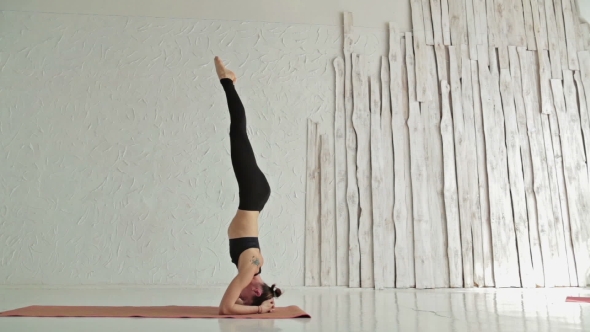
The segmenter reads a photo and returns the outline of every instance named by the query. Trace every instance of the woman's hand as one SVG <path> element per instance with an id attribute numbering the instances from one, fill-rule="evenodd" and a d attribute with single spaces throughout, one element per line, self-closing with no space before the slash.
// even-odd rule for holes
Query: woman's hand
<path id="1" fill-rule="evenodd" d="M 261 311 L 261 313 L 266 313 L 273 312 L 275 307 L 274 299 L 270 299 L 262 303 L 261 307 L 260 305 Z"/>

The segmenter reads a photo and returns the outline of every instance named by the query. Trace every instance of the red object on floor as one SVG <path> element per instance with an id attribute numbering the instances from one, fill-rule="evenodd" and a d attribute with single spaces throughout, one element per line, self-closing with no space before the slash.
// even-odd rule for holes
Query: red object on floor
<path id="1" fill-rule="evenodd" d="M 134 317 L 157 318 L 234 318 L 245 319 L 249 318 L 262 319 L 310 318 L 309 315 L 297 306 L 281 307 L 277 307 L 275 311 L 271 313 L 248 315 L 218 315 L 218 307 L 198 307 L 176 306 L 150 307 L 116 307 L 82 306 L 30 306 L 23 308 L 4 312 L 0 312 L 0 317 Z"/>
<path id="2" fill-rule="evenodd" d="M 583 303 L 590 303 L 590 297 L 567 297 L 566 302 Z"/>

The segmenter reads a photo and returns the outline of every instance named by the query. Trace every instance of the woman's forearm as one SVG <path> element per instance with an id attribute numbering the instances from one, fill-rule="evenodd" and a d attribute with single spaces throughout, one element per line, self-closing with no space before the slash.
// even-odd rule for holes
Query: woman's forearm
<path id="1" fill-rule="evenodd" d="M 249 306 L 237 304 L 235 304 L 228 308 L 220 308 L 220 314 L 223 315 L 244 315 L 255 314 L 259 313 L 259 307 L 255 306 Z"/>

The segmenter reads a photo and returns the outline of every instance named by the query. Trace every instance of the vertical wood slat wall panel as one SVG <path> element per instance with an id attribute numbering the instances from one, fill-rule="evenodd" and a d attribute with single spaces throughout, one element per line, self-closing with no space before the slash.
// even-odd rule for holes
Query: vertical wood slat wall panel
<path id="1" fill-rule="evenodd" d="M 370 153 L 370 119 L 369 84 L 368 80 L 366 58 L 362 55 L 357 54 L 353 56 L 353 71 L 354 109 L 352 121 L 357 138 L 357 172 L 360 212 L 358 228 L 358 234 L 360 253 L 360 283 L 363 288 L 370 287 L 374 287 L 373 252 L 373 225 L 372 202 Z"/>
<path id="2" fill-rule="evenodd" d="M 394 206 L 394 221 L 396 232 L 395 253 L 396 275 L 396 288 L 407 288 L 415 286 L 413 231 L 413 218 L 412 193 L 410 169 L 410 159 L 409 130 L 407 124 L 409 113 L 409 99 L 406 64 L 405 58 L 406 46 L 405 38 L 398 33 L 393 23 L 390 23 L 390 48 L 389 59 L 390 63 L 392 111 L 392 122 L 394 153 L 394 195 L 395 199 Z"/>
<path id="3" fill-rule="evenodd" d="M 489 197 L 485 141 L 483 125 L 482 103 L 478 64 L 478 61 L 471 61 L 471 75 L 473 88 L 474 104 L 474 113 L 477 153 L 478 184 L 480 213 L 481 219 L 473 221 L 481 224 L 481 235 L 476 231 L 473 236 L 477 238 L 476 242 L 481 241 L 483 256 L 484 282 L 484 286 L 489 287 L 495 286 L 493 271 L 492 246 L 491 239 L 491 226 L 489 202 Z"/>
<path id="4" fill-rule="evenodd" d="M 542 268 L 542 260 L 541 253 L 538 241 L 534 242 L 530 235 L 531 230 L 530 225 L 536 222 L 537 215 L 536 200 L 533 185 L 533 170 L 531 152 L 528 134 L 525 101 L 523 97 L 523 80 L 521 72 L 521 61 L 517 52 L 517 47 L 509 47 L 510 70 L 516 114 L 516 119 L 523 174 L 523 181 L 526 205 L 527 223 L 526 228 L 529 248 L 532 279 L 534 287 L 544 285 L 544 274 Z M 529 279 L 521 277 L 523 287 L 529 287 Z M 525 258 L 520 261 L 521 266 L 528 263 Z M 524 47 L 521 47 L 520 50 L 524 51 Z M 519 248 L 519 256 L 521 254 Z"/>
<path id="5" fill-rule="evenodd" d="M 351 287 L 400 288 L 585 286 L 584 271 L 590 267 L 588 251 L 590 227 L 583 216 L 590 213 L 590 164 L 587 159 L 590 133 L 590 117 L 586 95 L 590 88 L 590 64 L 588 24 L 578 19 L 579 10 L 573 0 L 412 0 L 413 32 L 400 33 L 390 23 L 389 56 L 381 58 L 381 70 L 377 73 L 368 71 L 368 60 L 361 54 L 353 54 L 352 13 L 344 13 L 344 58 L 335 59 L 336 85 L 334 137 L 320 136 L 318 125 L 310 122 L 308 130 L 308 169 L 307 173 L 305 285 L 347 285 Z"/>
<path id="6" fill-rule="evenodd" d="M 528 82 L 528 90 L 525 86 L 525 95 L 529 95 L 526 91 L 530 93 L 531 101 L 528 105 L 527 112 L 527 117 L 529 136 L 531 147 L 533 166 L 533 176 L 535 183 L 535 193 L 538 211 L 537 216 L 538 235 L 542 253 L 545 279 L 545 287 L 554 287 L 556 284 L 556 262 L 552 248 L 555 248 L 553 232 L 551 232 L 552 228 L 552 206 L 547 167 L 547 158 L 545 150 L 541 120 L 541 115 L 542 109 L 537 85 L 539 74 L 538 56 L 531 52 L 527 52 L 527 71 L 523 71 L 523 75 L 527 74 Z"/>
<path id="7" fill-rule="evenodd" d="M 374 285 L 375 289 L 384 289 L 384 257 L 388 255 L 384 250 L 384 233 L 385 229 L 384 212 L 384 201 L 383 160 L 382 143 L 381 120 L 381 99 L 380 86 L 376 77 L 372 76 L 370 80 L 370 155 L 371 181 L 372 209 L 373 224 L 372 227 L 373 251 L 373 271 Z"/>
<path id="8" fill-rule="evenodd" d="M 383 245 L 382 249 L 376 248 L 374 250 L 383 250 L 383 286 L 386 288 L 395 288 L 395 276 L 396 272 L 395 267 L 395 245 L 396 237 L 394 221 L 394 204 L 395 200 L 394 191 L 394 163 L 393 134 L 390 85 L 391 78 L 388 57 L 383 56 L 381 60 L 381 125 L 382 155 L 383 179 L 383 216 L 384 228 Z"/>
<path id="9" fill-rule="evenodd" d="M 467 191 L 465 196 L 467 201 L 461 203 L 466 204 L 466 215 L 469 222 L 466 229 L 472 236 L 473 274 L 473 282 L 476 287 L 484 286 L 483 245 L 480 203 L 479 198 L 479 186 L 478 169 L 473 165 L 477 165 L 477 145 L 475 129 L 473 90 L 472 85 L 472 79 L 471 60 L 469 60 L 469 52 L 466 46 L 462 44 L 462 57 L 460 61 L 462 62 L 462 89 L 461 94 L 462 98 L 463 126 L 464 153 L 466 169 L 465 170 Z"/>
<path id="10" fill-rule="evenodd" d="M 443 171 L 442 140 L 440 133 L 440 123 L 441 119 L 438 87 L 436 58 L 434 47 L 427 47 L 429 83 L 429 89 L 432 93 L 433 97 L 428 103 L 422 103 L 427 111 L 423 116 L 425 128 L 425 141 L 427 154 L 426 160 L 428 178 L 429 196 L 428 206 L 430 213 L 430 232 L 431 244 L 433 252 L 433 265 L 434 283 L 436 288 L 445 288 L 449 287 L 449 267 L 448 257 L 446 254 L 447 243 L 446 224 L 446 216 L 444 212 L 444 197 L 443 192 L 444 188 Z M 446 66 L 442 63 L 440 71 L 446 71 Z"/>
<path id="11" fill-rule="evenodd" d="M 320 258 L 320 286 L 336 286 L 336 228 L 334 211 L 335 207 L 334 159 L 333 147 L 330 143 L 330 141 L 326 135 L 321 135 L 320 138 L 320 230 Z"/>
<path id="12" fill-rule="evenodd" d="M 444 181 L 445 210 L 447 218 L 448 250 L 447 251 L 449 261 L 450 277 L 450 287 L 455 288 L 463 287 L 463 270 L 461 244 L 460 231 L 457 186 L 456 177 L 454 136 L 450 103 L 450 87 L 446 80 L 441 80 L 442 104 L 441 134 L 443 143 Z"/>
<path id="13" fill-rule="evenodd" d="M 319 159 L 319 147 L 318 124 L 308 119 L 307 132 L 307 162 L 306 185 L 306 198 L 305 255 L 305 286 L 320 286 L 320 255 L 319 251 L 320 243 L 320 192 Z"/>
<path id="14" fill-rule="evenodd" d="M 345 132 L 346 148 L 347 182 L 347 195 L 346 193 L 349 221 L 349 287 L 360 287 L 360 250 L 358 236 L 358 226 L 359 204 L 356 161 L 357 153 L 357 142 L 356 135 L 352 121 L 353 117 L 354 104 L 353 87 L 353 56 L 352 52 L 353 42 L 353 22 L 352 13 L 348 12 L 344 14 L 344 45 L 345 67 L 345 96 L 346 128 Z"/>
<path id="15" fill-rule="evenodd" d="M 421 202 L 428 202 L 428 176 L 425 162 L 426 154 L 426 146 L 424 129 L 424 113 L 426 113 L 426 104 L 417 102 L 415 87 L 416 85 L 415 59 L 414 50 L 412 46 L 417 44 L 413 40 L 412 34 L 406 32 L 406 57 L 408 84 L 409 114 L 407 122 L 409 129 L 411 177 L 413 208 L 415 275 L 416 288 L 424 289 L 427 288 L 434 288 L 432 248 L 429 241 L 423 240 L 429 238 L 430 230 L 430 216 L 427 204 Z"/>
<path id="16" fill-rule="evenodd" d="M 335 197 L 336 201 L 335 205 L 336 231 L 336 284 L 339 286 L 347 286 L 349 283 L 349 272 L 348 268 L 349 264 L 349 219 L 346 193 L 347 195 L 346 142 L 345 134 L 346 128 L 345 87 L 345 60 L 339 57 L 334 60 L 334 65 L 336 76 L 335 102 L 334 145 L 335 191 L 336 189 Z"/>
<path id="17" fill-rule="evenodd" d="M 523 136 L 528 136 L 521 141 L 528 141 L 529 152 L 531 164 L 530 186 L 529 207 L 529 237 L 536 283 L 538 287 L 546 287 L 545 266 L 542 253 L 539 231 L 539 219 L 543 218 L 548 212 L 544 210 L 548 201 L 541 199 L 545 197 L 539 193 L 541 186 L 541 163 L 539 160 L 539 143 L 535 133 L 535 127 L 530 114 L 534 113 L 535 103 L 533 94 L 534 84 L 530 72 L 535 63 L 531 62 L 533 56 L 524 48 L 518 48 L 518 52 L 520 64 L 520 68 L 515 68 L 516 70 L 520 69 L 522 84 L 522 93 L 524 105 L 524 113 L 519 116 L 520 125 L 519 126 Z"/>
<path id="18" fill-rule="evenodd" d="M 459 63 L 461 62 L 457 56 L 456 46 L 449 46 L 450 68 L 450 81 L 454 132 L 457 180 L 459 203 L 459 218 L 460 226 L 464 282 L 464 287 L 473 287 L 474 283 L 473 262 L 473 240 L 471 230 L 471 224 L 469 191 L 468 172 L 466 141 L 464 130 L 464 124 L 462 94 L 460 80 L 460 76 Z"/>

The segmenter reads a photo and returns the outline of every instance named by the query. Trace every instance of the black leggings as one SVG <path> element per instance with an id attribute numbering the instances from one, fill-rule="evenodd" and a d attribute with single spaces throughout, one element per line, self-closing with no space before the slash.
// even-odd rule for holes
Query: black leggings
<path id="1" fill-rule="evenodd" d="M 225 91 L 227 99 L 231 122 L 230 129 L 230 135 L 231 157 L 233 167 L 238 183 L 240 200 L 238 209 L 249 211 L 262 211 L 269 198 L 271 191 L 267 179 L 259 168 L 256 161 L 253 150 L 247 135 L 246 126 L 246 116 L 244 107 L 236 91 L 232 79 L 221 79 L 221 83 Z"/>

